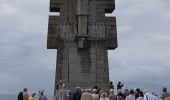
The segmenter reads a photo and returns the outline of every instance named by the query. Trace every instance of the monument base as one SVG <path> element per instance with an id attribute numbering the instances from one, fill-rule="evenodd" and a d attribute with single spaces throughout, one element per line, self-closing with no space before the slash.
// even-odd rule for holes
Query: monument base
<path id="1" fill-rule="evenodd" d="M 60 40 L 58 44 L 59 47 L 57 51 L 57 57 L 56 76 L 56 84 L 57 84 L 59 80 L 63 80 L 69 90 L 75 90 L 75 87 L 80 87 L 84 89 L 91 88 L 92 88 L 95 86 L 97 86 L 102 89 L 108 91 L 109 89 L 109 76 L 108 61 L 108 57 L 106 41 L 105 40 L 99 41 L 87 40 L 87 43 L 88 47 L 84 49 L 79 49 L 76 40 L 69 40 L 71 41 L 65 40 Z"/>

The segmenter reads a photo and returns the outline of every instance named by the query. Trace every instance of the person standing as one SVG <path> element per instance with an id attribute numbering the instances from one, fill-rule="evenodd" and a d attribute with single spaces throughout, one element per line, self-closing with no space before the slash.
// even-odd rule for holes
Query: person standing
<path id="1" fill-rule="evenodd" d="M 121 89 L 124 85 L 124 84 L 119 81 L 117 85 L 117 90 Z"/>
<path id="2" fill-rule="evenodd" d="M 46 96 L 44 94 L 44 90 L 41 90 L 39 96 L 39 100 L 48 100 Z"/>
<path id="3" fill-rule="evenodd" d="M 125 100 L 136 100 L 136 98 L 135 98 L 133 89 L 131 89 L 130 92 L 129 96 L 127 96 Z"/>
<path id="4" fill-rule="evenodd" d="M 129 96 L 130 92 L 127 87 L 125 87 L 123 93 L 125 97 Z"/>
<path id="5" fill-rule="evenodd" d="M 163 87 L 162 89 L 161 96 L 163 99 L 164 100 L 165 100 L 165 98 L 170 96 L 170 93 L 168 92 L 167 91 L 167 87 Z"/>
<path id="6" fill-rule="evenodd" d="M 116 95 L 115 97 L 114 90 L 112 89 L 110 89 L 109 100 L 116 100 Z"/>
<path id="7" fill-rule="evenodd" d="M 101 98 L 98 100 L 110 100 L 107 98 L 107 94 L 104 92 L 101 93 Z"/>
<path id="8" fill-rule="evenodd" d="M 58 100 L 67 100 L 68 93 L 67 92 L 65 84 L 63 84 L 62 87 L 62 89 L 59 89 L 58 94 Z"/>
<path id="9" fill-rule="evenodd" d="M 134 93 L 136 100 L 139 96 L 140 90 L 139 88 L 135 88 L 134 91 Z"/>
<path id="10" fill-rule="evenodd" d="M 139 98 L 138 96 L 137 100 L 143 100 L 143 98 L 144 96 L 142 91 L 139 92 Z"/>
<path id="11" fill-rule="evenodd" d="M 114 86 L 112 80 L 110 83 L 110 89 L 114 89 Z"/>
<path id="12" fill-rule="evenodd" d="M 29 100 L 29 96 L 27 92 L 27 88 L 24 88 L 23 91 L 23 100 Z"/>
<path id="13" fill-rule="evenodd" d="M 82 94 L 80 88 L 81 87 L 76 87 L 76 91 L 73 95 L 73 100 L 80 100 Z"/>
<path id="14" fill-rule="evenodd" d="M 158 98 L 149 92 L 149 90 L 144 90 L 144 96 L 143 100 L 157 100 Z"/>
<path id="15" fill-rule="evenodd" d="M 116 100 L 125 100 L 126 97 L 122 94 L 122 90 L 120 89 L 119 88 L 118 93 L 116 97 Z"/>
<path id="16" fill-rule="evenodd" d="M 97 94 L 97 90 L 95 89 L 93 89 L 92 100 L 99 100 L 99 95 Z"/>
<path id="17" fill-rule="evenodd" d="M 82 95 L 80 100 L 92 100 L 92 95 L 93 94 L 89 93 L 89 89 L 85 89 L 85 91 Z"/>
<path id="18" fill-rule="evenodd" d="M 19 92 L 17 100 L 23 100 L 23 93 L 25 89 L 26 91 L 26 88 L 25 88 L 20 92 Z"/>
<path id="19" fill-rule="evenodd" d="M 35 92 L 32 92 L 32 94 L 29 98 L 29 100 L 34 100 L 34 98 L 36 94 Z"/>

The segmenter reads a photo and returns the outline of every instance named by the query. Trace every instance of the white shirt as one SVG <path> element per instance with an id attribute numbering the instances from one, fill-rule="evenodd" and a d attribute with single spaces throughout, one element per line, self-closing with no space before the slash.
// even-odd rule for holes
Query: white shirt
<path id="1" fill-rule="evenodd" d="M 99 100 L 103 100 L 101 97 Z M 109 98 L 104 99 L 107 100 L 109 100 Z"/>
<path id="2" fill-rule="evenodd" d="M 138 97 L 137 100 L 143 100 L 143 97 Z"/>
<path id="3" fill-rule="evenodd" d="M 127 96 L 125 100 L 135 100 L 135 96 L 131 94 L 128 96 Z"/>
<path id="4" fill-rule="evenodd" d="M 92 94 L 92 100 L 98 100 L 99 99 L 99 95 L 97 94 Z"/>
<path id="5" fill-rule="evenodd" d="M 158 98 L 157 97 L 153 95 L 148 92 L 146 92 L 144 96 L 144 99 L 142 100 L 158 100 Z"/>

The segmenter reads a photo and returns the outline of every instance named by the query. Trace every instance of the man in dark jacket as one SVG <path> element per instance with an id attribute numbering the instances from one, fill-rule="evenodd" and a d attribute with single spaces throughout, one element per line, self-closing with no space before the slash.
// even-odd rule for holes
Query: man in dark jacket
<path id="1" fill-rule="evenodd" d="M 122 88 L 124 84 L 119 81 L 117 85 L 117 90 L 121 89 Z"/>
<path id="2" fill-rule="evenodd" d="M 16 100 L 23 100 L 23 95 L 22 90 L 18 95 L 18 99 Z"/>
<path id="3" fill-rule="evenodd" d="M 23 96 L 23 92 L 27 92 L 27 88 L 24 88 L 23 91 L 21 91 L 18 95 L 18 96 L 17 100 L 24 100 Z"/>
<path id="4" fill-rule="evenodd" d="M 73 96 L 73 100 L 80 100 L 82 94 L 80 88 L 81 87 L 76 87 L 76 91 Z"/>

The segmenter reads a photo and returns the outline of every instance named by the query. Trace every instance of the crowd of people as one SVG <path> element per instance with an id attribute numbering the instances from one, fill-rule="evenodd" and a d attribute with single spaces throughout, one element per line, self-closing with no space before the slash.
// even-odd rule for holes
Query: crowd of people
<path id="1" fill-rule="evenodd" d="M 34 99 L 36 94 L 35 92 L 31 92 L 33 93 L 29 96 L 27 92 L 27 88 L 25 88 L 20 92 L 19 92 L 17 100 L 36 100 Z M 46 96 L 44 94 L 44 90 L 42 89 L 43 90 L 39 90 L 38 94 L 39 96 L 38 100 L 48 100 Z"/>
<path id="2" fill-rule="evenodd" d="M 130 89 L 130 90 L 126 87 L 124 87 L 124 84 L 120 82 L 118 82 L 117 86 L 117 90 L 114 89 L 114 87 L 113 82 L 110 82 L 110 88 L 109 92 L 105 91 L 102 89 L 95 86 L 93 89 L 81 89 L 80 87 L 76 87 L 76 91 L 74 93 L 70 90 L 66 90 L 66 86 L 61 79 L 57 85 L 57 89 L 56 91 L 54 100 L 170 100 L 168 96 L 170 96 L 170 93 L 168 93 L 166 88 L 164 87 L 162 91 L 161 97 L 158 97 L 157 95 L 150 91 L 146 89 L 142 91 L 140 88 Z"/>
<path id="3" fill-rule="evenodd" d="M 79 87 L 76 87 L 75 91 L 69 90 L 66 89 L 66 85 L 61 81 L 59 81 L 58 86 L 57 84 L 56 91 L 54 96 L 54 100 L 170 100 L 170 93 L 168 92 L 166 87 L 163 88 L 162 91 L 161 97 L 158 97 L 157 95 L 150 91 L 146 89 L 142 91 L 142 90 L 138 88 L 132 89 L 129 90 L 127 87 L 123 88 L 124 84 L 120 82 L 118 82 L 117 86 L 117 90 L 114 89 L 114 86 L 112 82 L 110 82 L 110 88 L 109 92 L 107 91 L 102 90 L 104 89 L 99 88 L 96 86 L 92 89 L 83 89 Z M 28 96 L 26 87 L 18 95 L 18 100 L 34 100 L 34 97 L 36 94 L 34 91 L 31 96 Z M 47 98 L 44 94 L 44 90 L 40 90 L 39 93 L 39 99 L 37 100 L 48 100 Z"/>

